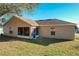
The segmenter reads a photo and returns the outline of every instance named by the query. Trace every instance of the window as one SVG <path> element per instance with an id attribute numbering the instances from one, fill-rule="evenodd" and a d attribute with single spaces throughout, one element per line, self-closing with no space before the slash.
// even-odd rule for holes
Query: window
<path id="1" fill-rule="evenodd" d="M 55 35 L 55 31 L 51 31 L 51 35 Z"/>
<path id="2" fill-rule="evenodd" d="M 13 34 L 12 28 L 10 26 L 9 29 L 9 34 Z"/>
<path id="3" fill-rule="evenodd" d="M 51 27 L 51 35 L 55 35 L 55 27 Z"/>
<path id="4" fill-rule="evenodd" d="M 19 27 L 18 30 L 18 35 L 30 36 L 29 35 L 29 29 L 30 31 L 29 27 Z"/>
<path id="5" fill-rule="evenodd" d="M 13 34 L 13 31 L 11 30 L 8 32 L 11 34 Z"/>

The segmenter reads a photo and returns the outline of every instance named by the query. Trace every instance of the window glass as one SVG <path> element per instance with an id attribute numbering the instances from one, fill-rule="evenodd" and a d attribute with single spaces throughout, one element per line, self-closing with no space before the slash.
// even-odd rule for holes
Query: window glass
<path id="1" fill-rule="evenodd" d="M 51 27 L 51 35 L 55 35 L 55 27 Z"/>
<path id="2" fill-rule="evenodd" d="M 51 35 L 55 35 L 55 31 L 51 31 Z"/>
<path id="3" fill-rule="evenodd" d="M 9 34 L 13 34 L 12 28 L 10 26 L 9 29 Z"/>
<path id="4" fill-rule="evenodd" d="M 13 34 L 13 31 L 10 30 L 9 33 L 12 34 Z"/>

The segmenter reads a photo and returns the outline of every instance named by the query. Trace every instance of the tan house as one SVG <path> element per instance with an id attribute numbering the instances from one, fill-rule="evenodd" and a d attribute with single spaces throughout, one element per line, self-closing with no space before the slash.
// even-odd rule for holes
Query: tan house
<path id="1" fill-rule="evenodd" d="M 25 19 L 19 16 L 13 16 L 9 21 L 4 24 L 3 29 L 4 35 L 12 36 L 16 37 L 29 38 L 45 37 L 53 38 L 62 39 L 74 39 L 75 27 L 74 29 L 75 24 L 73 23 L 68 22 L 56 19 L 54 19 L 40 20 L 36 21 L 28 19 Z"/>

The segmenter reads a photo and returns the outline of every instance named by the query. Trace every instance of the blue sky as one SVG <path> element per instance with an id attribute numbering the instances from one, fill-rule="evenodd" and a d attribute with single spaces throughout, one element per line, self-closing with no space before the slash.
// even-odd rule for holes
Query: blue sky
<path id="1" fill-rule="evenodd" d="M 28 18 L 35 20 L 49 19 L 57 18 L 58 19 L 67 21 L 76 23 L 77 25 L 78 23 L 78 27 L 79 26 L 78 22 L 79 24 L 79 4 L 77 3 L 40 3 L 37 7 L 32 13 L 33 14 L 28 14 L 27 12 L 23 12 L 22 15 L 23 17 Z"/>

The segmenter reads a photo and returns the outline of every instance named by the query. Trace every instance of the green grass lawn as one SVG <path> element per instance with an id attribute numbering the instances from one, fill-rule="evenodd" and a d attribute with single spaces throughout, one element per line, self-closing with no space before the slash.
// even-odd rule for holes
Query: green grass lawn
<path id="1" fill-rule="evenodd" d="M 20 57 L 20 55 L 23 56 L 29 56 L 30 55 L 35 56 L 39 55 L 44 56 L 69 56 L 74 55 L 72 56 L 79 55 L 79 36 L 77 33 L 75 40 L 74 41 L 70 41 L 60 40 L 54 39 L 42 38 L 35 40 L 23 39 L 17 38 L 13 38 L 4 36 L 0 36 L 0 55 L 4 55 L 15 56 L 19 55 Z"/>

